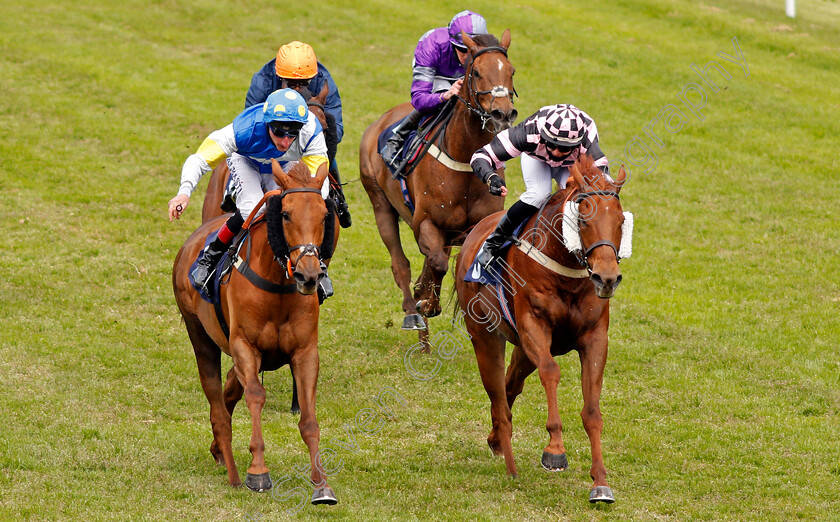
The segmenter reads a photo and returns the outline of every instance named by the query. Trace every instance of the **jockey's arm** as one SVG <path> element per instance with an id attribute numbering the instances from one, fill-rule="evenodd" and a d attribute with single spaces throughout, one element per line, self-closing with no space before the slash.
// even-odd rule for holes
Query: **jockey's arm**
<path id="1" fill-rule="evenodd" d="M 326 143 L 323 130 L 313 115 L 310 112 L 310 117 L 299 138 L 304 147 L 301 153 L 300 160 L 309 168 L 311 177 L 315 177 L 320 166 L 326 162 L 329 168 Z M 322 196 L 326 199 L 329 193 L 329 176 L 322 187 Z"/>
<path id="2" fill-rule="evenodd" d="M 203 142 L 196 153 L 188 157 L 183 166 L 181 176 L 181 182 L 178 194 L 191 195 L 203 175 L 210 171 L 237 150 L 232 123 L 222 129 L 213 132 Z"/>

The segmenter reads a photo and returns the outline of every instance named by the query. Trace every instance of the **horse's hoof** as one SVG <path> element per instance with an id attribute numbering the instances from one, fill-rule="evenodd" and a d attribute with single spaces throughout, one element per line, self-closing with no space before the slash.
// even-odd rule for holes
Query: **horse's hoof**
<path id="1" fill-rule="evenodd" d="M 427 317 L 435 317 L 441 314 L 441 309 L 433 309 L 426 313 L 423 309 L 427 306 L 428 302 L 427 300 L 421 300 L 416 303 L 415 308 L 418 313 L 422 316 Z"/>
<path id="2" fill-rule="evenodd" d="M 616 502 L 610 487 L 606 486 L 596 486 L 591 489 L 590 493 L 589 502 L 592 503 L 600 502 L 611 503 L 609 504 Z"/>
<path id="3" fill-rule="evenodd" d="M 411 314 L 405 316 L 402 327 L 403 330 L 424 330 L 427 328 L 425 323 L 421 315 L 417 314 Z"/>
<path id="4" fill-rule="evenodd" d="M 298 415 L 302 412 L 297 404 L 293 404 L 290 409 L 290 413 L 296 415 Z"/>
<path id="5" fill-rule="evenodd" d="M 314 505 L 322 504 L 333 505 L 337 504 L 338 501 L 334 494 L 333 490 L 329 486 L 326 486 L 315 489 L 312 496 L 311 503 Z"/>
<path id="6" fill-rule="evenodd" d="M 248 473 L 245 482 L 246 487 L 251 490 L 257 492 L 265 492 L 271 490 L 272 486 L 272 483 L 268 472 L 260 474 L 254 474 Z"/>
<path id="7" fill-rule="evenodd" d="M 554 472 L 565 471 L 568 467 L 568 460 L 566 454 L 555 455 L 544 451 L 541 460 L 541 464 L 546 470 Z"/>

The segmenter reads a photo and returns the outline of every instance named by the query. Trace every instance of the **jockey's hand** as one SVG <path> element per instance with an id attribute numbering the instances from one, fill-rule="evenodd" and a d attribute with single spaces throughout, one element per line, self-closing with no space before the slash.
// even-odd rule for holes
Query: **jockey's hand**
<path id="1" fill-rule="evenodd" d="M 442 98 L 443 101 L 447 101 L 453 97 L 458 95 L 463 82 L 463 78 L 460 78 L 451 86 L 449 90 L 443 93 Z"/>
<path id="2" fill-rule="evenodd" d="M 169 201 L 168 213 L 170 223 L 175 219 L 180 219 L 180 216 L 189 204 L 190 197 L 184 194 L 181 194 L 176 196 Z"/>
<path id="3" fill-rule="evenodd" d="M 505 197 L 508 193 L 505 182 L 499 175 L 494 173 L 490 177 L 487 182 L 489 186 L 489 192 L 493 195 Z"/>

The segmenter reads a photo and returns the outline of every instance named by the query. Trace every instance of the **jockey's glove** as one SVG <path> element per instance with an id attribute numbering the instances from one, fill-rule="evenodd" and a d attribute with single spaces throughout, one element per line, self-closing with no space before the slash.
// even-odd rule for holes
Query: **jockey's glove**
<path id="1" fill-rule="evenodd" d="M 502 188 L 506 186 L 504 179 L 497 174 L 494 173 L 488 178 L 487 183 L 490 186 L 489 191 L 492 195 L 501 196 Z"/>

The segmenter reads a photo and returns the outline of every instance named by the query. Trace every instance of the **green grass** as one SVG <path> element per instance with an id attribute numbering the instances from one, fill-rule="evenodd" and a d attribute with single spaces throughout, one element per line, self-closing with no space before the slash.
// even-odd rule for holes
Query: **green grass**
<path id="1" fill-rule="evenodd" d="M 468 342 L 428 380 L 413 379 L 402 360 L 417 338 L 401 330 L 400 298 L 358 174 L 358 143 L 364 128 L 392 105 L 408 100 L 411 55 L 418 36 L 465 8 L 436 0 L 419 7 L 403 0 L 254 6 L 231 2 L 28 2 L 0 6 L 0 196 L 3 245 L 0 254 L 0 520 L 106 519 L 284 519 L 293 502 L 230 488 L 208 451 L 212 435 L 190 345 L 172 297 L 170 278 L 173 256 L 201 218 L 197 205 L 176 225 L 165 220 L 166 202 L 176 193 L 181 164 L 209 132 L 228 123 L 240 111 L 251 76 L 286 40 L 307 40 L 332 72 L 342 93 L 346 132 L 338 154 L 355 224 L 344 232 L 330 271 L 338 292 L 322 309 L 318 408 L 322 446 L 334 449 L 343 466 L 330 480 L 341 502 L 336 507 L 305 507 L 295 516 L 306 519 L 515 519 L 836 520 L 840 511 L 840 374 L 838 185 L 840 2 L 798 1 L 798 18 L 787 19 L 782 1 L 708 1 L 476 2 L 468 7 L 485 15 L 492 33 L 511 28 L 519 113 L 524 117 L 546 103 L 573 102 L 596 119 L 605 153 L 617 163 L 635 135 L 647 140 L 643 128 L 668 104 L 681 105 L 676 95 L 698 78 L 689 65 L 719 61 L 733 76 L 717 94 L 709 91 L 702 121 L 690 113 L 678 133 L 661 131 L 655 170 L 633 167 L 621 203 L 636 216 L 634 256 L 621 265 L 625 280 L 612 301 L 611 349 L 602 399 L 605 460 L 617 502 L 609 507 L 588 504 L 590 448 L 580 420 L 579 362 L 573 355 L 561 357 L 560 410 L 571 467 L 564 475 L 543 472 L 538 459 L 547 440 L 545 400 L 537 376 L 530 377 L 514 411 L 514 447 L 521 478 L 506 479 L 502 460 L 488 454 L 489 408 Z M 285 369 L 264 377 L 269 396 L 263 419 L 268 464 L 276 480 L 309 463 L 293 416 L 287 413 L 291 382 Z M 386 385 L 399 391 L 407 404 L 391 403 L 395 415 L 377 434 L 356 433 L 356 451 L 342 447 L 345 429 Z M 241 473 L 250 463 L 248 411 L 242 406 L 234 413 L 234 451 Z M 732 54 L 736 36 L 750 73 L 716 55 Z M 513 197 L 523 191 L 517 160 L 508 167 Z M 421 259 L 406 230 L 403 237 L 417 274 Z M 451 327 L 443 316 L 432 321 L 432 333 Z M 434 366 L 431 359 L 415 359 L 426 372 Z"/>

